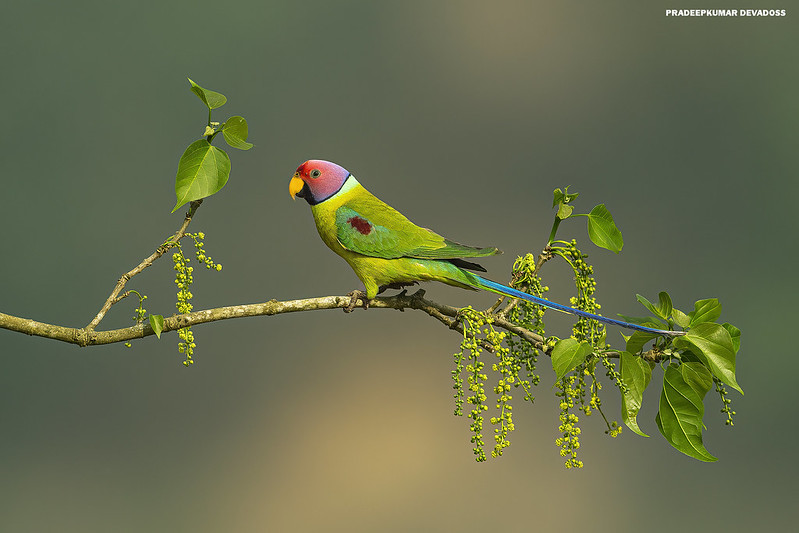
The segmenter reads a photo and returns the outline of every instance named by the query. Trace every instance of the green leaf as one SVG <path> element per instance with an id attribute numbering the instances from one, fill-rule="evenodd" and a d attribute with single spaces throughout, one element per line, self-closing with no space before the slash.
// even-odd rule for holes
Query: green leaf
<path id="1" fill-rule="evenodd" d="M 671 364 L 666 368 L 658 413 L 655 420 L 660 432 L 672 446 L 682 453 L 702 461 L 710 462 L 718 460 L 706 450 L 702 441 L 702 436 L 704 407 L 702 398 L 684 378 L 677 365 Z"/>
<path id="2" fill-rule="evenodd" d="M 659 292 L 659 302 L 657 306 L 649 301 L 649 300 L 640 294 L 636 294 L 637 300 L 655 315 L 665 320 L 668 320 L 672 313 L 672 303 L 669 295 L 665 292 Z"/>
<path id="3" fill-rule="evenodd" d="M 180 159 L 176 178 L 175 187 L 177 202 L 173 213 L 183 205 L 191 201 L 201 199 L 212 195 L 219 191 L 227 182 L 230 171 L 230 160 L 225 152 L 213 146 L 206 139 L 201 139 L 190 144 Z"/>
<path id="4" fill-rule="evenodd" d="M 657 334 L 649 333 L 635 330 L 626 341 L 626 351 L 632 354 L 638 353 L 646 343 L 658 336 Z"/>
<path id="5" fill-rule="evenodd" d="M 247 150 L 253 147 L 252 143 L 246 142 L 248 135 L 248 126 L 246 120 L 240 116 L 233 116 L 228 119 L 223 126 L 222 131 L 225 141 L 232 147 L 243 150 Z"/>
<path id="6" fill-rule="evenodd" d="M 623 239 L 621 233 L 615 224 L 611 215 L 603 203 L 595 207 L 588 215 L 588 232 L 591 239 L 597 246 L 605 248 L 616 253 L 620 252 L 623 246 Z"/>
<path id="7" fill-rule="evenodd" d="M 562 203 L 559 207 L 556 216 L 562 220 L 568 218 L 572 213 L 574 209 L 573 206 Z"/>
<path id="8" fill-rule="evenodd" d="M 590 343 L 583 341 L 579 341 L 570 337 L 557 342 L 551 353 L 551 358 L 553 369 L 556 373 L 557 379 L 560 379 L 568 373 L 584 362 L 587 355 L 591 353 L 592 347 Z"/>
<path id="9" fill-rule="evenodd" d="M 733 348 L 735 353 L 737 353 L 740 347 L 740 343 L 741 331 L 736 327 L 729 323 L 723 323 L 722 326 L 730 333 L 733 344 Z"/>
<path id="10" fill-rule="evenodd" d="M 662 328 L 666 327 L 666 323 L 659 319 L 651 316 L 642 317 L 638 317 L 626 315 L 618 313 L 617 316 L 621 318 L 624 321 L 629 322 L 635 324 L 649 326 L 655 328 Z"/>
<path id="11" fill-rule="evenodd" d="M 683 328 L 687 328 L 690 324 L 690 317 L 681 311 L 675 308 L 673 308 L 672 312 L 672 316 L 674 320 L 677 325 Z"/>
<path id="12" fill-rule="evenodd" d="M 565 195 L 564 194 L 559 187 L 554 190 L 553 207 L 553 208 L 563 201 Z"/>
<path id="13" fill-rule="evenodd" d="M 713 382 L 711 373 L 704 364 L 696 362 L 684 362 L 679 366 L 679 370 L 684 380 L 699 396 L 702 400 L 711 387 Z"/>
<path id="14" fill-rule="evenodd" d="M 187 78 L 191 85 L 191 89 L 203 102 L 211 110 L 220 107 L 225 104 L 227 100 L 225 96 L 220 93 L 202 88 L 189 78 Z"/>
<path id="15" fill-rule="evenodd" d="M 664 291 L 661 291 L 658 296 L 659 296 L 659 305 L 658 307 L 659 311 L 658 316 L 659 316 L 667 321 L 672 314 L 673 308 L 672 301 L 668 293 Z"/>
<path id="16" fill-rule="evenodd" d="M 164 317 L 161 315 L 154 315 L 150 314 L 149 317 L 149 322 L 152 328 L 158 339 L 159 339 L 164 327 Z"/>
<path id="17" fill-rule="evenodd" d="M 718 319 L 721 314 L 721 305 L 717 298 L 712 298 L 708 299 L 705 299 L 695 302 L 695 310 L 687 315 L 691 318 L 690 323 L 691 327 L 702 323 L 713 322 Z"/>
<path id="18" fill-rule="evenodd" d="M 568 191 L 569 187 L 567 186 L 564 191 L 564 202 L 566 203 L 570 203 L 576 199 L 579 195 L 579 193 L 569 193 Z"/>
<path id="19" fill-rule="evenodd" d="M 658 308 L 646 298 L 640 294 L 636 294 L 636 299 L 649 310 L 654 314 L 659 316 L 660 314 Z"/>
<path id="20" fill-rule="evenodd" d="M 710 322 L 705 322 L 691 328 L 685 336 L 675 339 L 674 346 L 678 348 L 689 347 L 694 354 L 706 365 L 713 374 L 723 382 L 744 394 L 742 390 L 736 381 L 735 372 L 735 350 L 732 338 L 728 330 L 721 325 Z"/>
<path id="21" fill-rule="evenodd" d="M 554 189 L 553 207 L 557 206 L 559 203 L 563 204 L 567 204 L 571 202 L 579 196 L 579 193 L 568 193 L 568 185 L 563 192 L 560 188 Z"/>
<path id="22" fill-rule="evenodd" d="M 651 379 L 653 365 L 624 350 L 621 354 L 620 363 L 622 380 L 627 389 L 622 395 L 621 409 L 623 422 L 634 432 L 645 437 L 649 437 L 638 427 L 637 416 L 642 404 L 643 394 Z"/>

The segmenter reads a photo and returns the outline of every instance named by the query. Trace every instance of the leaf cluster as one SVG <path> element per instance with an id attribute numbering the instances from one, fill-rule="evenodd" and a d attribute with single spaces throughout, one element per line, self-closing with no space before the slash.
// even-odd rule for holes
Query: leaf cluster
<path id="1" fill-rule="evenodd" d="M 652 381 L 654 369 L 661 366 L 663 387 L 655 422 L 662 436 L 678 451 L 702 461 L 716 461 L 704 446 L 702 436 L 706 394 L 714 384 L 729 418 L 734 412 L 729 409 L 725 385 L 742 393 L 735 374 L 735 359 L 740 346 L 740 330 L 729 323 L 719 323 L 721 305 L 716 297 L 695 301 L 693 310 L 686 313 L 674 307 L 670 295 L 663 291 L 655 303 L 640 295 L 636 295 L 638 302 L 651 314 L 644 316 L 619 315 L 624 321 L 661 330 L 684 331 L 683 336 L 668 336 L 639 331 L 624 337 L 624 348 L 614 348 L 607 344 L 604 327 L 592 320 L 594 327 L 575 328 L 573 336 L 548 342 L 543 348 L 550 358 L 562 399 L 561 426 L 564 430 L 558 440 L 568 458 L 567 466 L 582 466 L 576 457 L 577 415 L 570 411 L 576 398 L 587 416 L 594 408 L 603 415 L 597 391 L 602 388 L 594 374 L 599 362 L 606 370 L 606 374 L 620 392 L 622 421 L 635 433 L 647 437 L 636 419 L 643 403 L 644 393 Z M 576 241 L 555 240 L 555 236 L 561 221 L 578 216 L 586 216 L 589 238 L 598 246 L 619 253 L 624 245 L 622 235 L 605 204 L 596 205 L 588 214 L 575 214 L 572 203 L 579 195 L 566 190 L 554 190 L 555 221 L 540 263 L 536 265 L 531 253 L 517 260 L 511 284 L 525 286 L 532 279 L 538 280 L 538 269 L 546 260 L 559 256 L 573 268 L 577 292 L 570 305 L 595 314 L 600 307 L 593 297 L 594 286 L 593 268 L 584 261 L 588 256 L 576 249 Z M 524 341 L 511 337 L 507 341 L 511 357 L 528 361 L 531 351 Z M 522 325 L 521 318 L 534 312 L 519 313 L 519 309 L 531 306 L 525 302 L 513 302 L 509 312 L 502 311 L 512 322 Z M 616 436 L 621 428 L 605 419 L 610 434 Z M 543 338 L 543 322 L 538 317 L 537 323 Z M 583 388 L 589 386 L 584 377 L 590 377 L 590 394 Z M 518 269 L 518 265 L 526 265 L 525 274 Z M 534 311 L 543 315 L 543 308 Z M 618 366 L 610 359 L 618 359 Z"/>
<path id="2" fill-rule="evenodd" d="M 574 207 L 570 204 L 578 197 L 580 193 L 568 193 L 568 185 L 562 192 L 560 188 L 554 190 L 553 207 L 557 209 L 555 219 L 547 245 L 552 245 L 558 228 L 561 221 L 571 217 L 583 216 L 587 218 L 587 226 L 589 237 L 597 246 L 619 253 L 623 246 L 622 234 L 616 225 L 611 214 L 604 204 L 597 205 L 588 213 L 574 213 Z"/>
<path id="3" fill-rule="evenodd" d="M 695 301 L 693 312 L 685 313 L 673 307 L 669 294 L 661 291 L 658 304 L 653 304 L 641 295 L 637 295 L 639 301 L 656 316 L 633 318 L 640 323 L 649 323 L 675 325 L 685 329 L 687 335 L 673 339 L 668 343 L 654 339 L 652 351 L 660 354 L 661 364 L 668 364 L 664 370 L 663 383 L 656 423 L 660 432 L 673 447 L 692 457 L 704 461 L 717 460 L 705 448 L 702 439 L 704 408 L 704 399 L 714 382 L 718 382 L 717 389 L 725 402 L 724 383 L 743 394 L 735 375 L 736 355 L 740 347 L 740 330 L 729 323 L 716 323 L 721 314 L 721 304 L 714 298 Z M 646 334 L 637 332 L 626 339 L 626 349 L 622 353 L 623 375 L 627 373 L 629 388 L 622 401 L 622 412 L 625 423 L 638 434 L 645 435 L 638 427 L 636 418 L 654 363 L 643 361 L 640 356 L 648 340 Z"/>
<path id="4" fill-rule="evenodd" d="M 247 142 L 248 134 L 247 120 L 240 116 L 232 116 L 222 123 L 212 121 L 212 110 L 220 107 L 226 103 L 226 97 L 220 93 L 203 88 L 190 79 L 191 89 L 206 106 L 208 110 L 208 118 L 202 138 L 192 143 L 187 147 L 179 161 L 175 184 L 176 204 L 172 211 L 174 212 L 187 203 L 208 197 L 220 191 L 228 181 L 231 167 L 229 157 L 224 150 L 212 145 L 214 138 L 221 132 L 228 145 L 234 148 L 245 150 L 252 148 L 253 144 Z"/>
<path id="5" fill-rule="evenodd" d="M 246 119 L 240 116 L 232 116 L 222 123 L 212 121 L 212 111 L 224 105 L 228 100 L 223 94 L 202 87 L 189 78 L 190 90 L 201 100 L 208 110 L 208 116 L 202 138 L 192 143 L 187 147 L 179 161 L 175 184 L 177 202 L 172 212 L 189 202 L 196 202 L 219 192 L 228 181 L 231 167 L 229 157 L 225 151 L 211 144 L 220 131 L 228 146 L 247 151 L 254 146 L 247 141 L 248 127 Z M 187 313 L 192 311 L 190 286 L 193 282 L 192 267 L 188 265 L 189 259 L 184 255 L 179 241 L 168 240 L 163 246 L 165 250 L 174 248 L 173 259 L 176 275 L 178 312 Z M 188 366 L 194 363 L 192 357 L 196 344 L 193 332 L 190 327 L 178 329 L 180 340 L 178 346 L 179 352 L 185 355 L 184 365 Z M 198 263 L 219 272 L 223 265 L 214 263 L 204 250 L 204 233 L 184 233 L 194 241 Z M 150 326 L 159 340 L 164 329 L 165 320 L 162 314 L 150 314 L 148 318 Z M 144 318 L 143 312 L 140 308 L 140 321 Z"/>

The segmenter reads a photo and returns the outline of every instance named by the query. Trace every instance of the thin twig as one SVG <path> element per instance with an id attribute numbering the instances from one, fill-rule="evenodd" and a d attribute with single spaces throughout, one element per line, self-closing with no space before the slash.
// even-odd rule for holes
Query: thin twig
<path id="1" fill-rule="evenodd" d="M 133 294 L 133 291 L 129 290 L 116 297 L 112 303 L 113 306 L 117 303 L 118 303 L 132 294 Z"/>
<path id="2" fill-rule="evenodd" d="M 178 242 L 184 235 L 197 209 L 202 204 L 202 199 L 190 202 L 190 209 L 186 214 L 182 224 L 175 234 L 168 239 L 152 254 L 131 270 L 121 276 L 115 286 L 110 295 L 97 314 L 88 325 L 84 328 L 88 331 L 93 331 L 99 324 L 112 306 L 123 299 L 127 294 L 118 298 L 117 296 L 132 277 L 138 274 L 151 265 Z"/>

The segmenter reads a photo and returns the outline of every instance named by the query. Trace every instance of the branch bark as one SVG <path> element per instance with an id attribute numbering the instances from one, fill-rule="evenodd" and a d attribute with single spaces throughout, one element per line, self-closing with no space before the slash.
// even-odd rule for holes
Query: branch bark
<path id="1" fill-rule="evenodd" d="M 173 331 L 190 326 L 230 319 L 320 310 L 345 309 L 350 305 L 351 296 L 329 296 L 283 301 L 272 300 L 260 303 L 220 307 L 165 318 L 162 333 Z M 129 341 L 155 335 L 148 321 L 130 327 L 103 331 L 97 331 L 88 327 L 76 328 L 44 323 L 29 319 L 0 313 L 0 328 L 77 345 L 81 347 L 103 345 Z M 458 318 L 459 308 L 440 303 L 424 298 L 425 291 L 421 289 L 412 294 L 401 293 L 390 297 L 377 297 L 369 302 L 369 309 L 419 310 L 434 318 L 449 328 L 463 334 L 463 328 Z M 546 355 L 550 355 L 551 349 L 545 345 L 545 339 L 536 333 L 511 322 L 495 313 L 492 324 L 524 339 Z M 664 358 L 661 353 L 650 350 L 639 355 L 646 361 L 657 362 Z M 612 359 L 619 359 L 620 353 L 614 351 L 603 354 Z M 487 351 L 493 351 L 493 346 L 485 341 L 479 342 Z M 361 307 L 364 301 L 358 300 L 356 304 Z"/>
<path id="2" fill-rule="evenodd" d="M 267 302 L 214 308 L 165 318 L 163 332 L 174 331 L 185 327 L 227 319 L 261 316 L 268 316 L 296 312 L 347 308 L 350 303 L 350 296 L 327 296 L 313 298 L 283 301 L 271 300 Z M 144 322 L 130 327 L 104 331 L 97 331 L 89 325 L 83 328 L 75 328 L 44 323 L 0 313 L 0 328 L 78 345 L 82 347 L 118 343 L 146 337 L 155 334 L 148 322 Z M 375 298 L 369 302 L 369 307 L 375 309 L 420 310 L 452 329 L 463 333 L 463 327 L 457 319 L 459 309 L 424 298 L 424 290 L 408 295 L 404 291 L 396 296 Z M 539 349 L 543 349 L 544 340 L 541 336 L 499 317 L 493 324 L 526 339 Z"/>

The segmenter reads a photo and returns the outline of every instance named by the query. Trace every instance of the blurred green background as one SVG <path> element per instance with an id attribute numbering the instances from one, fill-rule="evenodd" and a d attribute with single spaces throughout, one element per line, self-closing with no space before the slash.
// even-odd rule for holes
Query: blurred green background
<path id="1" fill-rule="evenodd" d="M 747 396 L 731 393 L 737 413 L 735 429 L 725 428 L 717 398 L 709 402 L 705 445 L 720 461 L 703 464 L 670 449 L 653 422 L 659 386 L 650 391 L 640 421 L 650 440 L 625 432 L 609 439 L 598 415 L 583 420 L 582 471 L 566 471 L 555 447 L 557 411 L 546 360 L 535 406 L 517 402 L 513 443 L 501 460 L 474 463 L 466 418 L 452 417 L 451 365 L 460 338 L 420 313 L 330 311 L 222 322 L 196 328 L 196 365 L 185 370 L 173 334 L 121 346 L 82 348 L 0 330 L 0 527 L 1 531 L 486 531 L 574 531 L 744 531 L 795 527 L 796 351 L 788 333 L 796 323 L 796 234 L 799 11 L 780 18 L 665 18 L 666 7 L 719 8 L 720 2 L 685 5 L 638 2 L 207 2 L 11 2 L 0 19 L 2 208 L 1 312 L 69 326 L 88 324 L 118 278 L 176 230 L 183 211 L 170 215 L 178 156 L 203 130 L 205 115 L 185 76 L 230 98 L 217 117 L 241 114 L 249 120 L 252 152 L 230 151 L 234 170 L 226 189 L 203 205 L 191 228 L 205 232 L 208 252 L 225 267 L 221 274 L 195 273 L 195 308 L 345 293 L 359 285 L 348 266 L 320 243 L 305 202 L 291 202 L 286 187 L 295 167 L 309 157 L 335 160 L 353 172 L 367 188 L 417 222 L 463 243 L 503 248 L 505 255 L 484 261 L 494 278 L 506 279 L 515 255 L 541 249 L 550 228 L 552 189 L 569 185 L 580 194 L 578 212 L 605 202 L 625 235 L 625 249 L 619 256 L 589 246 L 605 314 L 640 312 L 633 294 L 669 290 L 677 306 L 689 311 L 696 298 L 720 297 L 723 317 L 744 331 L 737 376 Z M 128 284 L 148 295 L 147 310 L 168 315 L 174 312 L 173 263 L 167 257 Z M 453 305 L 488 306 L 494 297 L 431 284 L 427 295 Z M 566 301 L 570 274 L 553 262 L 542 272 L 556 299 Z M 130 325 L 135 302 L 124 302 L 104 320 L 104 328 Z M 562 235 L 587 242 L 583 220 L 561 224 Z M 606 411 L 618 419 L 618 397 L 606 386 Z M 551 316 L 552 334 L 567 334 L 566 322 Z M 784 4 L 744 2 L 734 7 L 787 8 Z"/>

